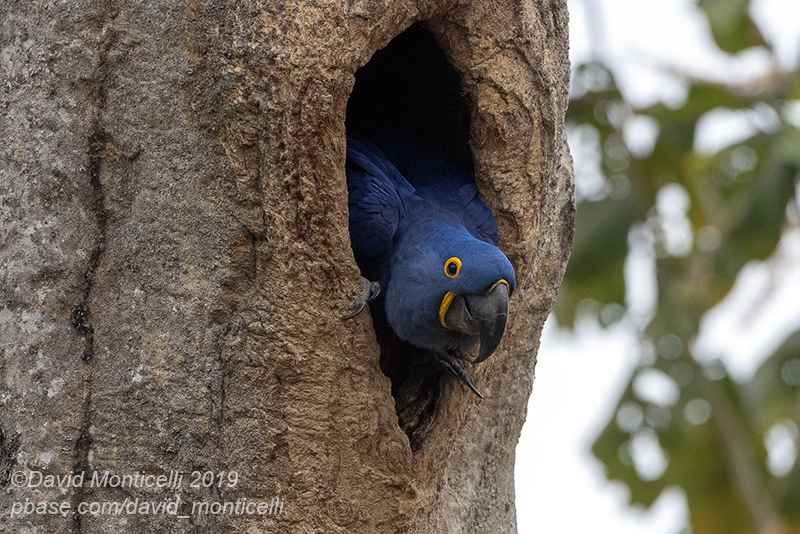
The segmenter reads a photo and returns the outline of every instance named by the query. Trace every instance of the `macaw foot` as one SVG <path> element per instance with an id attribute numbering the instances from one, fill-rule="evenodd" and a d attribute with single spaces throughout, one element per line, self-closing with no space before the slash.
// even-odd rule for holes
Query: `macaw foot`
<path id="1" fill-rule="evenodd" d="M 478 391 L 470 374 L 462 360 L 445 351 L 434 351 L 434 360 L 439 366 L 453 374 L 465 384 L 474 394 L 483 399 L 483 395 Z"/>
<path id="2" fill-rule="evenodd" d="M 355 302 L 356 308 L 354 312 L 342 317 L 342 320 L 352 319 L 362 312 L 368 303 L 373 301 L 380 293 L 380 283 L 370 281 L 362 276 L 362 290 Z"/>

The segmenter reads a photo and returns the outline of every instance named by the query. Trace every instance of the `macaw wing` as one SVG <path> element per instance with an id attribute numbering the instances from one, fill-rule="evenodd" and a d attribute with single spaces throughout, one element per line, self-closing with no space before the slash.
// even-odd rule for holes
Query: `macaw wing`
<path id="1" fill-rule="evenodd" d="M 386 251 L 392 243 L 400 221 L 406 212 L 405 201 L 414 193 L 414 189 L 377 147 L 368 141 L 359 138 L 349 137 L 347 147 L 348 162 L 346 167 L 349 196 L 349 216 L 351 243 L 356 257 L 371 258 L 379 255 Z"/>
<path id="2" fill-rule="evenodd" d="M 492 212 L 482 201 L 479 197 L 477 187 L 473 182 L 460 187 L 459 194 L 466 207 L 467 215 L 475 225 L 474 237 L 497 246 L 499 242 L 496 220 Z"/>

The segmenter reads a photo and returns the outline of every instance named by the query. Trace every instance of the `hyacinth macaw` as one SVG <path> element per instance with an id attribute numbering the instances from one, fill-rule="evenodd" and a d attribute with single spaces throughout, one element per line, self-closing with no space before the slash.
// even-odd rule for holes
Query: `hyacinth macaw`
<path id="1" fill-rule="evenodd" d="M 492 213 L 478 197 L 478 191 L 473 180 L 452 181 L 439 167 L 428 165 L 423 187 L 414 188 L 378 147 L 365 139 L 352 136 L 347 139 L 347 181 L 349 193 L 349 226 L 352 247 L 364 280 L 364 290 L 357 301 L 358 310 L 344 318 L 354 317 L 383 290 L 386 321 L 399 338 L 415 346 L 429 350 L 435 361 L 457 376 L 475 393 L 482 398 L 463 362 L 470 351 L 480 342 L 478 354 L 472 363 L 479 363 L 489 357 L 500 343 L 506 323 L 509 297 L 514 291 L 516 282 L 513 266 L 499 248 L 496 222 Z"/>

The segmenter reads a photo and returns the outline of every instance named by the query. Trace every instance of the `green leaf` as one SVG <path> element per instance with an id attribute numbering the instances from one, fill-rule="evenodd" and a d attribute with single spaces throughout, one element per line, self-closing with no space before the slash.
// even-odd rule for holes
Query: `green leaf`
<path id="1" fill-rule="evenodd" d="M 729 235 L 731 247 L 746 259 L 765 259 L 776 247 L 785 219 L 785 209 L 790 199 L 794 196 L 796 180 L 800 171 L 800 131 L 792 126 L 786 126 L 773 136 L 761 136 L 757 141 L 756 152 L 762 154 L 764 163 L 757 168 L 755 178 L 740 193 L 740 201 L 744 205 Z"/>
<path id="2" fill-rule="evenodd" d="M 700 0 L 697 5 L 706 15 L 715 41 L 719 48 L 728 53 L 736 53 L 753 46 L 765 46 L 766 42 L 758 29 L 749 16 L 748 11 L 749 0 Z"/>
<path id="3" fill-rule="evenodd" d="M 775 424 L 782 421 L 792 421 L 796 428 L 800 428 L 800 330 L 786 339 L 783 343 L 761 366 L 751 382 L 743 386 L 743 397 L 753 415 L 755 429 L 763 435 Z M 771 477 L 769 488 L 781 515 L 791 526 L 800 527 L 800 462 L 796 459 L 791 472 L 785 477 Z"/>
<path id="4" fill-rule="evenodd" d="M 663 479 L 649 480 L 643 480 L 638 476 L 629 453 L 632 434 L 621 429 L 617 423 L 616 418 L 613 416 L 593 445 L 592 450 L 595 456 L 602 461 L 607 470 L 607 477 L 611 480 L 618 480 L 627 485 L 631 492 L 631 502 L 648 506 L 652 505 L 665 488 L 666 484 Z M 632 388 L 630 384 L 617 405 L 640 406 L 644 411 L 644 407 L 634 395 Z"/>
<path id="5" fill-rule="evenodd" d="M 572 253 L 554 311 L 560 324 L 573 325 L 576 307 L 581 300 L 590 299 L 603 303 L 624 303 L 624 287 L 623 269 L 628 250 L 627 245 L 627 235 L 634 218 L 630 202 L 624 199 L 607 199 L 595 202 L 586 201 L 579 204 L 576 211 L 575 234 Z"/>

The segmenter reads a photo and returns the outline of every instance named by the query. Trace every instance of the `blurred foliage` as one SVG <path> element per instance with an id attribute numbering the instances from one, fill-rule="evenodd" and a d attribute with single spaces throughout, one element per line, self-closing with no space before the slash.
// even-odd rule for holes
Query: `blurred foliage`
<path id="1" fill-rule="evenodd" d="M 764 45 L 766 44 L 758 29 L 749 17 L 748 10 L 749 0 L 699 0 L 698 5 L 704 12 L 708 19 L 713 37 L 717 45 L 725 52 L 736 53 L 752 46 Z"/>
<path id="2" fill-rule="evenodd" d="M 618 311 L 599 316 L 606 323 L 618 320 L 626 300 L 624 270 L 634 240 L 649 242 L 655 256 L 658 299 L 652 314 L 640 319 L 640 361 L 611 420 L 592 449 L 606 466 L 609 478 L 623 481 L 630 489 L 633 502 L 650 506 L 665 488 L 678 485 L 687 493 L 693 534 L 800 532 L 800 462 L 796 458 L 792 467 L 770 466 L 767 444 L 772 440 L 794 441 L 796 457 L 800 419 L 800 332 L 791 337 L 766 361 L 748 384 L 733 381 L 718 361 L 695 359 L 690 350 L 703 315 L 727 295 L 744 263 L 771 256 L 787 224 L 787 206 L 793 205 L 800 168 L 800 131 L 785 118 L 786 103 L 800 99 L 800 74 L 777 72 L 743 88 L 687 78 L 688 92 L 685 102 L 675 108 L 660 104 L 637 110 L 624 99 L 609 69 L 597 62 L 576 67 L 567 124 L 574 149 L 595 155 L 596 169 L 575 169 L 591 175 L 592 187 L 579 188 L 574 250 L 554 312 L 562 325 L 572 325 L 583 309 Z M 756 46 L 769 47 L 748 14 L 748 0 L 700 0 L 697 7 L 706 15 L 716 46 L 729 54 Z M 697 123 L 710 112 L 722 109 L 745 113 L 757 127 L 755 135 L 710 155 L 694 151 Z M 676 390 L 676 401 L 665 407 L 649 400 L 641 390 L 648 380 L 660 380 Z M 649 447 L 663 450 L 664 468 L 644 473 L 636 461 L 637 450 Z M 657 131 L 653 147 L 633 148 L 626 130 L 637 122 Z M 677 228 L 686 235 L 677 242 L 669 237 Z"/>

